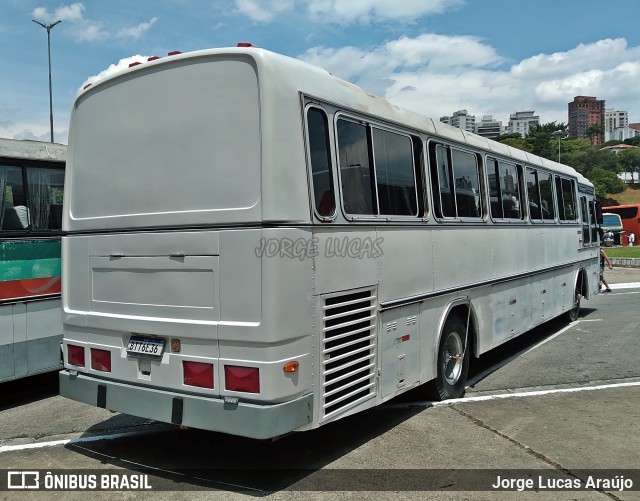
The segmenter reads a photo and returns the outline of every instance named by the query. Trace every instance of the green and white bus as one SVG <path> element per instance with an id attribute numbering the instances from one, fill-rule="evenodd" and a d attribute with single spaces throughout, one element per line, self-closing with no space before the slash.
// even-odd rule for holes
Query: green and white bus
<path id="1" fill-rule="evenodd" d="M 0 139 L 0 382 L 62 368 L 60 347 L 62 339 L 61 312 L 61 226 L 66 146 L 43 142 Z"/>
<path id="2" fill-rule="evenodd" d="M 63 220 L 63 318 L 65 368 L 60 374 L 61 395 L 93 405 L 160 421 L 257 438 L 311 429 L 382 403 L 418 386 L 437 399 L 458 398 L 464 393 L 469 360 L 553 318 L 577 319 L 581 300 L 599 292 L 599 252 L 593 184 L 570 167 L 489 140 L 395 106 L 313 65 L 251 46 L 173 54 L 130 67 L 81 90 L 72 109 Z"/>

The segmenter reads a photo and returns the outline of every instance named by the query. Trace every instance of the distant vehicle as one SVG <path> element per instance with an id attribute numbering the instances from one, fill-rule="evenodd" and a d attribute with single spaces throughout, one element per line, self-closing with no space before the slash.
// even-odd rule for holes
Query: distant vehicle
<path id="1" fill-rule="evenodd" d="M 621 237 L 623 230 L 623 226 L 621 218 L 618 214 L 608 212 L 603 207 L 603 221 L 601 227 L 605 234 L 605 239 L 604 241 L 605 245 L 620 245 Z M 610 230 L 613 235 L 613 241 L 607 239 L 606 235 Z"/>
<path id="2" fill-rule="evenodd" d="M 44 142 L 0 139 L 0 382 L 19 378 L 62 368 L 60 345 L 62 340 L 61 309 L 61 227 L 66 146 Z"/>
<path id="3" fill-rule="evenodd" d="M 626 236 L 628 237 L 629 233 L 634 233 L 636 242 L 638 242 L 640 235 L 640 204 L 628 204 L 624 205 L 603 207 L 603 212 L 605 212 L 619 216 L 621 224 Z"/>
<path id="4" fill-rule="evenodd" d="M 458 398 L 464 393 L 469 361 L 557 316 L 576 320 L 582 299 L 598 294 L 599 248 L 593 185 L 574 169 L 401 109 L 307 63 L 256 48 L 240 47 L 171 55 L 128 68 L 93 84 L 79 94 L 72 112 L 63 225 L 63 293 L 64 369 L 60 374 L 60 395 L 91 405 L 175 424 L 262 439 L 317 427 L 380 404 L 420 385 L 432 399 Z"/>

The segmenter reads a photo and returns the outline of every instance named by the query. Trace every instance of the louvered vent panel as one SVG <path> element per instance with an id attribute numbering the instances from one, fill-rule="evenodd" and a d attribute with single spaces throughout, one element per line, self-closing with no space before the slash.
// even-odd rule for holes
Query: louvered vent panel
<path id="1" fill-rule="evenodd" d="M 375 395 L 375 381 L 376 299 L 374 288 L 325 298 L 324 303 L 323 334 L 323 417 L 329 417 L 354 406 Z"/>

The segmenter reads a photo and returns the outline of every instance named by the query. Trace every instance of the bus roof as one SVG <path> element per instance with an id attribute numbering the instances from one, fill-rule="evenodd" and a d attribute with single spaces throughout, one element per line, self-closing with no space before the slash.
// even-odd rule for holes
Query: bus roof
<path id="1" fill-rule="evenodd" d="M 28 140 L 16 140 L 4 138 L 0 138 L 0 158 L 37 160 L 50 161 L 65 161 L 67 147 L 62 144 Z"/>
<path id="2" fill-rule="evenodd" d="M 575 177 L 580 184 L 593 187 L 591 182 L 571 167 L 555 162 L 460 129 L 394 105 L 383 99 L 367 92 L 356 85 L 334 76 L 327 71 L 304 61 L 272 52 L 260 47 L 237 47 L 209 49 L 185 53 L 173 52 L 166 57 L 150 58 L 148 62 L 135 65 L 117 72 L 87 86 L 78 93 L 77 102 L 86 94 L 107 82 L 154 65 L 161 65 L 180 60 L 199 58 L 205 59 L 221 55 L 249 56 L 255 61 L 260 73 L 267 74 L 270 80 L 277 83 L 279 89 L 290 89 L 299 93 L 333 103 L 337 103 L 354 111 L 391 121 L 427 134 L 437 134 L 449 140 L 485 150 L 489 154 L 507 156 L 519 161 Z"/>

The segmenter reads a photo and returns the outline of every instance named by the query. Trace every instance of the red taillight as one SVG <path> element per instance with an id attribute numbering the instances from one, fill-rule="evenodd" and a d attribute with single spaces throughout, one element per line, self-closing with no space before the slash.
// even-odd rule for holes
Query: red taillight
<path id="1" fill-rule="evenodd" d="M 84 347 L 80 346 L 71 345 L 67 345 L 67 360 L 70 365 L 85 367 L 85 352 Z"/>
<path id="2" fill-rule="evenodd" d="M 183 381 L 185 385 L 209 388 L 213 388 L 214 386 L 213 365 L 206 363 L 187 361 L 183 361 Z"/>
<path id="3" fill-rule="evenodd" d="M 111 372 L 111 352 L 107 350 L 96 349 L 92 348 L 91 351 L 91 369 L 107 372 Z"/>
<path id="4" fill-rule="evenodd" d="M 225 366 L 225 386 L 227 390 L 255 393 L 260 393 L 259 373 L 259 369 L 257 368 L 234 366 Z"/>

